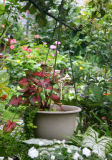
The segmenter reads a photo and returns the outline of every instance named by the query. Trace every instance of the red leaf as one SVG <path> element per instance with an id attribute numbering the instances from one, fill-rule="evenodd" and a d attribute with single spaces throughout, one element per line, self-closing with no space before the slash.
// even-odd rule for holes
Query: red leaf
<path id="1" fill-rule="evenodd" d="M 7 95 L 2 95 L 0 98 L 0 100 L 4 101 L 7 97 Z"/>
<path id="2" fill-rule="evenodd" d="M 43 79 L 39 81 L 38 86 L 47 87 L 45 86 L 50 84 L 50 80 L 48 79 L 43 80 Z"/>
<path id="3" fill-rule="evenodd" d="M 18 91 L 23 93 L 27 91 L 28 91 L 29 87 L 26 88 L 22 90 L 20 90 Z"/>
<path id="4" fill-rule="evenodd" d="M 50 84 L 50 79 L 44 79 L 44 83 L 49 84 Z"/>
<path id="5" fill-rule="evenodd" d="M 40 87 L 42 87 L 42 82 L 41 81 L 43 80 L 39 81 L 37 85 Z"/>
<path id="6" fill-rule="evenodd" d="M 18 103 L 24 104 L 24 101 L 23 101 L 21 96 L 18 97 L 14 96 L 13 96 L 9 103 L 10 106 L 10 104 L 14 106 L 18 106 L 20 104 Z"/>
<path id="7" fill-rule="evenodd" d="M 13 96 L 9 103 L 9 105 L 12 104 L 10 105 L 18 106 L 18 98 L 15 96 Z"/>
<path id="8" fill-rule="evenodd" d="M 43 91 L 42 90 L 42 88 L 39 88 L 39 92 Z"/>
<path id="9" fill-rule="evenodd" d="M 18 99 L 18 103 L 24 104 L 24 101 L 23 101 L 21 96 L 19 96 Z"/>
<path id="10" fill-rule="evenodd" d="M 42 72 L 36 72 L 32 73 L 32 75 L 40 77 L 45 77 L 45 71 L 40 71 Z"/>
<path id="11" fill-rule="evenodd" d="M 4 128 L 5 133 L 6 132 L 9 132 L 13 130 L 15 128 L 16 124 L 15 122 L 10 122 L 12 121 L 8 120 Z"/>
<path id="12" fill-rule="evenodd" d="M 52 90 L 52 87 L 50 86 L 49 85 L 46 89 Z M 57 89 L 53 89 L 53 91 L 58 92 L 58 90 Z"/>
<path id="13" fill-rule="evenodd" d="M 49 85 L 46 89 L 52 90 L 52 87 L 50 86 Z"/>
<path id="14" fill-rule="evenodd" d="M 58 92 L 58 90 L 56 89 L 52 89 L 56 92 Z"/>
<path id="15" fill-rule="evenodd" d="M 33 73 L 32 74 L 32 75 L 37 76 L 41 75 L 40 74 L 40 72 L 35 72 Z"/>
<path id="16" fill-rule="evenodd" d="M 45 77 L 45 71 L 41 71 L 40 73 L 40 77 Z"/>
<path id="17" fill-rule="evenodd" d="M 53 71 L 53 75 L 55 78 L 58 74 L 57 73 Z"/>
<path id="18" fill-rule="evenodd" d="M 45 77 L 45 71 L 41 71 L 40 73 L 40 77 Z"/>
<path id="19" fill-rule="evenodd" d="M 33 85 L 29 87 L 30 92 L 34 92 L 37 91 L 36 88 L 37 87 Z"/>
<path id="20" fill-rule="evenodd" d="M 25 97 L 28 97 L 32 95 L 32 92 L 31 94 L 28 90 L 28 92 L 26 92 L 22 95 Z"/>
<path id="21" fill-rule="evenodd" d="M 35 102 L 40 102 L 40 97 L 39 96 L 36 96 L 32 97 L 32 101 L 34 105 Z"/>
<path id="22" fill-rule="evenodd" d="M 24 86 L 27 86 L 29 84 L 26 78 L 24 78 L 20 80 L 19 83 L 20 84 Z"/>
<path id="23" fill-rule="evenodd" d="M 52 75 L 50 73 L 45 73 L 47 74 L 44 76 L 49 77 Z"/>
<path id="24" fill-rule="evenodd" d="M 52 94 L 52 99 L 56 101 L 59 101 L 60 99 L 60 97 L 55 94 Z"/>
<path id="25" fill-rule="evenodd" d="M 7 97 L 7 95 L 2 95 L 2 96 L 5 100 Z"/>
<path id="26" fill-rule="evenodd" d="M 32 80 L 37 84 L 39 81 L 39 80 L 33 78 Z"/>

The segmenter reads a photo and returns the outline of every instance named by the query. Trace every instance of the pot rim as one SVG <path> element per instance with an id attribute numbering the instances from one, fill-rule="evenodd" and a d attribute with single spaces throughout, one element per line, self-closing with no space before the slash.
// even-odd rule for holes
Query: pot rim
<path id="1" fill-rule="evenodd" d="M 72 114 L 76 113 L 81 112 L 82 109 L 80 107 L 67 105 L 62 105 L 63 109 L 65 109 L 65 111 L 37 111 L 37 113 L 44 114 Z M 56 105 L 55 105 L 56 107 L 58 106 Z M 53 105 L 52 104 L 52 106 L 53 106 Z M 58 107 L 59 109 L 59 106 Z"/>

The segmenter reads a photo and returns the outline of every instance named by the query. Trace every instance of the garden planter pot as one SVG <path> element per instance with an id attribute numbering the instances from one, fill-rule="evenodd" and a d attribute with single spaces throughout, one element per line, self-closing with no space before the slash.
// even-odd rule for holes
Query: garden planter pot
<path id="1" fill-rule="evenodd" d="M 34 134 L 36 138 L 51 139 L 58 139 L 60 140 L 67 139 L 73 135 L 75 129 L 76 129 L 78 122 L 78 114 L 81 110 L 81 108 L 74 106 L 63 105 L 62 108 L 63 106 L 64 111 L 61 111 L 59 106 L 55 105 L 54 105 L 50 107 L 52 108 L 56 108 L 57 111 L 38 111 L 38 112 L 35 118 L 34 123 L 37 127 L 34 131 Z"/>

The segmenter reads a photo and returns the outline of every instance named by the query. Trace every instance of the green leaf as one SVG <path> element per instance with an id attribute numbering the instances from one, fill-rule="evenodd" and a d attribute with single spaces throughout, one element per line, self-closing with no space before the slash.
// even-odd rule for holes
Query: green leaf
<path id="1" fill-rule="evenodd" d="M 105 152 L 109 145 L 110 144 L 112 143 L 112 138 L 107 137 L 103 136 L 104 137 L 99 138 L 99 134 L 94 130 L 90 127 L 89 127 L 85 133 L 83 137 L 82 146 L 86 147 L 91 148 L 94 153 L 98 154 L 99 157 L 104 158 L 105 158 Z"/>
<path id="2" fill-rule="evenodd" d="M 3 4 L 0 4 L 0 14 L 2 14 L 4 12 L 5 8 Z"/>

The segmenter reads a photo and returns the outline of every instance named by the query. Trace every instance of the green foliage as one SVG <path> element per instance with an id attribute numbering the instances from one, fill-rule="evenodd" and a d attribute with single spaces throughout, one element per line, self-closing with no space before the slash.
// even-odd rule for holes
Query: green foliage
<path id="1" fill-rule="evenodd" d="M 0 135 L 0 149 L 1 153 L 0 151 L 0 156 L 3 156 L 7 158 L 9 156 L 13 156 L 11 155 L 17 154 L 17 148 L 14 146 L 17 146 L 18 142 L 14 140 L 16 139 L 12 137 L 11 138 L 9 134 L 5 135 L 7 134 L 3 135 Z M 7 152 L 10 150 L 10 151 L 8 154 Z M 19 146 L 18 144 L 18 148 L 19 150 Z"/>
<path id="2" fill-rule="evenodd" d="M 81 7 L 77 6 L 73 0 L 60 2 L 57 0 L 42 0 L 34 1 L 38 7 L 36 8 L 32 3 L 27 0 L 20 0 L 22 5 L 16 0 L 8 0 L 5 6 L 0 3 L 0 43 L 3 48 L 4 46 L 4 54 L 10 52 L 6 56 L 4 61 L 0 61 L 1 68 L 7 67 L 3 73 L 0 72 L 0 82 L 3 81 L 0 85 L 0 94 L 7 94 L 9 90 L 7 87 L 10 75 L 10 86 L 16 85 L 18 80 L 25 76 L 27 70 L 40 71 L 40 63 L 45 62 L 47 53 L 48 55 L 47 63 L 52 69 L 54 64 L 54 59 L 55 51 L 49 49 L 50 44 L 53 44 L 56 39 L 57 41 L 57 34 L 60 27 L 60 38 L 61 44 L 59 48 L 60 55 L 58 53 L 57 68 L 67 73 L 72 77 L 71 70 L 69 63 L 68 55 L 69 49 L 72 56 L 73 68 L 76 86 L 78 105 L 82 107 L 81 121 L 80 126 L 81 126 L 83 118 L 82 132 L 91 124 L 95 128 L 97 132 L 91 129 L 88 130 L 89 133 L 85 134 L 85 141 L 84 145 L 91 146 L 90 148 L 94 150 L 95 146 L 99 149 L 100 155 L 104 155 L 104 149 L 108 138 L 98 138 L 98 132 L 102 135 L 112 136 L 111 130 L 112 126 L 112 97 L 111 93 L 112 83 L 109 82 L 112 76 L 111 63 L 112 56 L 111 52 L 112 48 L 111 46 L 112 42 L 112 4 L 111 0 L 94 0 L 96 1 L 89 0 L 87 4 Z M 71 86 L 63 86 L 63 102 L 66 104 L 76 105 L 76 95 L 74 95 L 73 85 L 67 84 Z M 36 111 L 32 112 L 30 110 L 26 112 L 25 119 L 25 127 L 27 137 L 32 137 L 33 121 Z M 28 35 L 24 35 L 25 27 L 18 23 L 20 13 L 27 21 L 27 25 L 29 25 L 29 33 Z M 7 37 L 12 36 L 17 39 L 17 44 L 14 44 L 14 50 L 9 50 L 8 41 Z M 57 159 L 61 158 L 64 159 L 72 159 L 67 154 L 65 147 L 63 150 L 63 154 L 66 158 L 57 155 Z M 10 118 L 13 114 L 8 111 L 2 113 L 5 120 Z M 26 18 L 24 13 L 28 8 L 30 12 L 29 17 Z M 0 112 L 4 111 L 5 102 L 0 103 L 1 107 Z M 21 46 L 31 49 L 31 54 L 21 48 Z M 34 39 L 34 35 L 38 34 L 40 35 L 40 39 Z M 77 139 L 76 144 L 80 146 L 81 139 Z M 16 108 L 13 109 L 10 105 L 9 110 L 15 112 Z M 44 155 L 42 159 L 49 159 L 48 155 Z M 47 42 L 47 46 L 43 44 L 43 41 Z M 20 106 L 19 111 L 25 109 Z M 55 29 L 56 21 L 57 18 L 57 25 Z M 6 25 L 2 28 L 1 24 Z M 7 136 L 6 140 L 11 137 Z M 24 39 L 27 36 L 28 40 Z M 92 157 L 88 158 L 92 160 Z"/>
<path id="3" fill-rule="evenodd" d="M 26 71 L 30 70 L 31 71 L 40 71 L 41 69 L 40 67 L 42 63 L 45 63 L 47 56 L 47 62 L 48 66 L 52 68 L 54 64 L 56 51 L 54 50 L 49 50 L 48 46 L 44 44 L 37 45 L 36 43 L 29 43 L 26 45 L 16 46 L 16 47 L 13 52 L 13 55 L 7 55 L 8 58 L 4 60 L 4 64 L 7 68 L 7 72 L 9 73 L 10 77 L 10 83 L 15 83 L 24 76 L 26 76 Z M 57 64 L 57 69 L 58 69 L 62 70 L 67 68 L 68 60 L 68 58 L 65 54 L 65 56 L 58 53 Z M 32 51 L 30 53 L 23 48 L 26 48 Z"/>
<path id="4" fill-rule="evenodd" d="M 0 15 L 3 14 L 5 7 L 3 4 L 0 4 Z"/>
<path id="5" fill-rule="evenodd" d="M 43 54 L 43 53 L 46 54 L 46 51 L 47 49 L 43 47 L 45 46 L 39 45 L 41 46 L 38 46 L 40 51 L 38 51 L 35 49 L 36 45 L 33 49 L 32 47 L 31 50 L 32 53 L 30 54 L 26 51 L 25 51 L 19 47 L 17 53 L 14 53 L 14 55 L 10 57 L 6 60 L 5 59 L 5 64 L 7 68 L 7 72 L 8 72 L 10 76 L 10 81 L 11 79 L 12 83 L 16 83 L 16 81 L 26 75 L 26 71 L 30 70 L 34 71 L 35 70 L 40 70 L 40 65 L 36 64 L 41 61 L 42 61 L 43 58 L 43 56 L 45 60 L 45 56 Z M 42 53 L 42 59 L 39 55 L 39 54 L 41 55 Z"/>
<path id="6" fill-rule="evenodd" d="M 82 7 L 76 6 L 76 3 L 72 0 L 68 1 L 60 2 L 55 0 L 46 1 L 48 0 L 44 1 L 39 0 L 34 2 L 32 6 L 32 2 L 21 0 L 19 1 L 25 2 L 23 7 L 22 7 L 15 1 L 12 2 L 13 6 L 15 4 L 16 7 L 22 11 L 20 12 L 26 12 L 27 9 L 29 9 L 31 15 L 32 13 L 34 18 L 31 18 L 32 23 L 30 23 L 31 27 L 31 31 L 33 34 L 37 34 L 39 32 L 42 37 L 42 39 L 50 44 L 52 43 L 53 39 L 57 39 L 56 35 L 55 34 L 52 38 L 53 33 L 54 35 L 53 30 L 55 22 L 55 17 L 57 18 L 59 22 L 64 23 L 66 25 L 61 25 L 60 41 L 61 41 L 63 46 L 62 46 L 61 50 L 64 54 L 67 50 L 71 49 L 72 56 L 73 55 L 82 55 L 85 59 L 89 59 L 92 55 L 96 55 L 96 59 L 98 56 L 99 62 L 99 63 L 102 67 L 105 64 L 109 66 L 111 66 L 111 61 L 110 63 L 111 55 L 111 40 L 112 42 L 111 35 L 111 5 L 112 5 L 110 0 L 106 1 L 97 1 L 99 0 L 94 1 L 94 2 L 90 0 L 87 4 Z M 55 32 L 57 35 L 58 29 L 58 28 L 56 28 Z M 11 2 L 7 4 L 8 5 L 12 4 L 11 3 Z M 69 39 L 65 38 L 69 36 Z M 49 17 L 46 16 L 49 15 Z M 59 17 L 58 15 L 59 12 Z"/>
<path id="7" fill-rule="evenodd" d="M 0 131 L 0 156 L 2 157 L 9 158 L 7 157 L 12 157 L 16 155 L 19 155 L 21 152 L 21 154 L 25 152 L 26 148 L 24 144 L 24 147 L 23 144 L 19 141 L 21 141 L 21 135 L 20 135 L 21 133 L 17 131 L 14 132 L 16 133 L 11 134 L 11 132 L 6 132 Z M 20 140 L 17 140 L 17 136 L 19 139 Z"/>
<path id="8" fill-rule="evenodd" d="M 23 119 L 24 119 L 24 129 L 25 137 L 28 139 L 34 137 L 34 128 L 37 126 L 34 126 L 34 122 L 35 116 L 38 110 L 37 108 L 33 107 L 33 110 L 32 107 L 27 108 L 29 107 L 27 107 L 25 111 Z"/>
<path id="9" fill-rule="evenodd" d="M 5 70 L 1 70 L 0 73 L 0 96 L 4 94 L 8 95 L 6 94 L 8 94 L 10 90 L 11 89 L 7 87 L 8 85 L 9 80 L 9 76 Z"/>
<path id="10" fill-rule="evenodd" d="M 97 116 L 98 115 L 92 112 L 91 114 L 92 114 L 97 121 L 98 121 L 99 125 L 95 124 L 93 126 L 96 130 L 97 132 L 103 135 L 107 136 L 112 137 L 111 128 L 111 123 L 108 122 L 111 122 L 110 118 L 111 120 L 109 113 L 110 115 L 110 111 L 108 114 L 109 115 L 107 118 L 107 115 L 102 117 L 102 119 L 101 119 Z M 102 108 L 101 110 L 103 110 Z M 105 113 L 105 110 L 104 111 Z"/>
<path id="11" fill-rule="evenodd" d="M 92 149 L 92 152 L 96 154 L 103 159 L 106 157 L 105 152 L 106 154 L 110 151 L 110 147 L 112 147 L 111 145 L 112 141 L 112 138 L 107 137 L 103 137 L 105 136 L 99 138 L 99 134 L 94 130 L 90 127 L 89 127 L 86 132 L 82 135 L 75 136 L 71 138 L 72 143 L 79 146 L 86 147 Z"/>
<path id="12" fill-rule="evenodd" d="M 112 142 L 112 139 L 107 137 L 104 137 L 104 136 L 100 138 L 99 139 L 99 134 L 91 128 L 88 128 L 83 137 L 82 145 L 85 147 L 85 146 L 92 149 L 94 153 L 96 153 L 100 156 L 98 157 L 105 158 L 105 152 L 108 153 L 109 148 Z"/>

